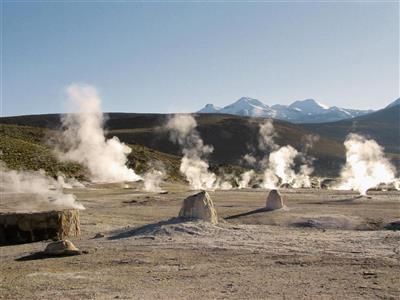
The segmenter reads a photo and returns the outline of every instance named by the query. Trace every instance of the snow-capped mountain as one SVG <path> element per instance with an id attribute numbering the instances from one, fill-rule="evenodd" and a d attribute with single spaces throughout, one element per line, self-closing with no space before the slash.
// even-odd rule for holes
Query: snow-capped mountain
<path id="1" fill-rule="evenodd" d="M 295 123 L 314 123 L 335 121 L 357 117 L 372 112 L 372 110 L 359 110 L 340 108 L 335 106 L 331 107 L 320 103 L 312 99 L 300 100 L 296 101 L 289 105 L 284 105 L 278 104 L 271 106 L 269 106 L 256 99 L 247 97 L 243 97 L 235 102 L 222 108 L 218 108 L 212 104 L 208 104 L 197 113 L 213 113 L 230 114 L 243 116 L 260 117 L 268 117 L 288 121 Z"/>
<path id="2" fill-rule="evenodd" d="M 270 116 L 273 112 L 271 108 L 264 104 L 259 100 L 246 97 L 242 97 L 231 105 L 226 106 L 219 110 L 219 113 L 232 114 L 244 116 L 266 117 Z"/>
<path id="3" fill-rule="evenodd" d="M 204 108 L 197 112 L 200 113 L 217 113 L 222 109 L 219 107 L 215 106 L 212 104 L 206 104 Z"/>
<path id="4" fill-rule="evenodd" d="M 388 108 L 393 107 L 397 105 L 400 105 L 400 98 L 396 99 L 396 100 L 392 102 L 388 105 L 385 107 Z"/>
<path id="5" fill-rule="evenodd" d="M 327 109 L 329 109 L 329 106 L 320 103 L 312 99 L 308 99 L 304 100 L 300 100 L 296 101 L 289 105 L 289 108 L 305 112 L 312 114 L 318 114 L 326 112 Z"/>

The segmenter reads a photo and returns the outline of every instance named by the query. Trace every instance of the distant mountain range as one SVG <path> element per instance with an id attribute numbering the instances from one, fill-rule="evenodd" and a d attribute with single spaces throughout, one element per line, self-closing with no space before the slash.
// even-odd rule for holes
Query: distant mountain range
<path id="1" fill-rule="evenodd" d="M 343 142 L 347 135 L 351 132 L 361 134 L 369 138 L 372 138 L 377 141 L 379 145 L 383 146 L 388 153 L 397 153 L 397 166 L 400 171 L 400 98 L 383 108 L 369 114 L 350 119 L 333 122 L 329 122 L 316 124 L 315 123 L 301 124 L 302 127 L 326 138 Z"/>
<path id="2" fill-rule="evenodd" d="M 333 122 L 298 124 L 292 124 L 286 121 L 278 120 L 274 121 L 274 128 L 276 132 L 276 143 L 280 145 L 290 145 L 303 152 L 305 139 L 312 134 L 320 137 L 309 151 L 309 155 L 315 157 L 314 166 L 318 175 L 325 176 L 336 176 L 345 160 L 345 154 L 343 143 L 349 133 L 354 132 L 376 140 L 384 148 L 387 155 L 393 162 L 400 173 L 400 98 L 383 109 L 350 119 Z M 259 153 L 248 145 L 258 145 L 259 125 L 265 120 L 258 118 L 251 118 L 227 114 L 199 114 L 195 115 L 198 125 L 198 130 L 205 143 L 214 147 L 214 151 L 209 158 L 212 166 L 227 165 L 236 166 L 240 165 L 240 158 L 254 150 L 256 156 L 261 159 L 265 153 Z M 105 126 L 109 137 L 116 136 L 123 142 L 135 148 L 131 155 L 135 155 L 134 161 L 144 166 L 150 154 L 156 158 L 164 153 L 161 159 L 168 165 L 168 155 L 182 155 L 179 147 L 170 141 L 168 132 L 159 130 L 171 116 L 166 114 L 118 113 L 107 113 L 107 120 Z M 46 166 L 55 172 L 63 167 L 47 157 L 50 151 L 28 145 L 25 141 L 46 145 L 46 134 L 41 134 L 33 127 L 41 127 L 58 130 L 61 126 L 61 114 L 47 114 L 45 115 L 31 115 L 0 118 L 0 149 L 4 155 L 3 160 L 7 158 L 9 163 L 25 162 L 25 166 L 40 166 L 46 160 Z M 179 174 L 179 163 L 174 163 L 174 173 Z M 144 152 L 140 149 L 141 145 L 149 148 Z M 177 156 L 173 156 L 173 161 L 177 162 Z M 154 153 L 152 149 L 159 151 Z"/>
<path id="3" fill-rule="evenodd" d="M 373 112 L 373 110 L 359 110 L 342 108 L 334 106 L 328 106 L 320 103 L 313 99 L 309 99 L 296 101 L 289 105 L 282 105 L 278 104 L 269 106 L 256 99 L 247 97 L 243 97 L 235 102 L 222 108 L 216 106 L 212 104 L 208 104 L 196 113 L 203 114 L 215 113 L 224 114 L 229 114 L 241 116 L 258 117 L 265 117 L 288 121 L 294 123 L 313 123 L 330 122 L 343 120 L 361 116 Z M 394 106 L 395 102 L 392 103 Z"/>

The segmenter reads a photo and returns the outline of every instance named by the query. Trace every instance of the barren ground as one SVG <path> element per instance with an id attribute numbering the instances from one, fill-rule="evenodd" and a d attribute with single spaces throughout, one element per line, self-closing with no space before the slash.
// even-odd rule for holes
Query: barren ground
<path id="1" fill-rule="evenodd" d="M 400 231 L 385 230 L 389 223 L 400 219 L 400 192 L 371 192 L 371 199 L 363 198 L 355 199 L 356 193 L 337 191 L 315 190 L 281 190 L 288 208 L 273 212 L 256 212 L 265 205 L 266 190 L 219 191 L 210 193 L 219 214 L 220 223 L 216 226 L 202 222 L 179 223 L 168 220 L 178 214 L 183 199 L 194 192 L 181 185 L 168 185 L 164 187 L 168 194 L 145 193 L 134 189 L 125 189 L 116 184 L 92 186 L 88 188 L 67 191 L 75 193 L 86 208 L 81 214 L 81 236 L 70 240 L 87 254 L 71 257 L 18 260 L 45 248 L 47 242 L 0 247 L 1 268 L 0 299 L 226 299 L 400 299 Z M 9 200 L 0 204 L 0 211 L 10 210 L 16 204 Z M 94 238 L 97 233 L 102 233 L 104 237 Z"/>

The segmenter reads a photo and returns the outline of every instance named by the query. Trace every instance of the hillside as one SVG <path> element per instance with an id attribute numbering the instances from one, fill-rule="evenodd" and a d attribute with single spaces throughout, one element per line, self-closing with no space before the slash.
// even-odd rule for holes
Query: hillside
<path id="1" fill-rule="evenodd" d="M 385 148 L 386 152 L 396 154 L 400 154 L 400 105 L 396 104 L 370 114 L 351 119 L 336 122 L 315 124 L 302 124 L 303 127 L 325 137 L 343 142 L 349 132 L 356 132 L 372 138 Z"/>
<path id="2" fill-rule="evenodd" d="M 43 169 L 49 175 L 55 177 L 60 172 L 70 177 L 74 177 L 83 180 L 88 178 L 88 171 L 83 167 L 77 163 L 65 162 L 60 162 L 56 157 L 49 142 L 57 133 L 56 131 L 44 128 L 25 126 L 4 124 L 0 124 L 0 142 L 1 160 L 5 162 L 8 167 L 12 169 L 33 170 Z M 132 149 L 131 153 L 128 157 L 128 165 L 133 168 L 139 173 L 142 173 L 149 169 L 149 163 L 153 161 L 161 161 L 169 175 L 169 179 L 176 180 L 182 179 L 179 170 L 180 158 L 173 155 L 164 153 L 139 145 L 129 145 Z"/>
<path id="3" fill-rule="evenodd" d="M 258 145 L 258 136 L 259 124 L 266 120 L 259 118 L 248 118 L 229 115 L 197 115 L 198 129 L 205 143 L 214 146 L 214 152 L 210 155 L 211 164 L 227 164 L 236 165 L 240 164 L 240 159 Z M 132 143 L 145 145 L 163 152 L 178 154 L 180 153 L 179 148 L 170 142 L 168 133 L 161 129 L 167 117 L 158 115 L 148 115 L 144 116 L 126 115 L 121 118 L 116 118 L 112 113 L 107 124 L 110 136 L 116 135 L 123 141 L 127 143 Z M 344 159 L 344 151 L 342 145 L 333 141 L 321 138 L 315 145 L 310 153 L 317 158 L 315 163 L 318 171 L 324 173 L 329 173 L 336 172 Z M 282 121 L 274 121 L 274 126 L 278 136 L 275 141 L 280 145 L 285 145 L 289 144 L 301 151 L 304 145 L 305 136 L 311 133 L 298 126 Z M 255 153 L 261 158 L 262 153 Z"/>
<path id="4" fill-rule="evenodd" d="M 300 151 L 304 149 L 306 135 L 317 134 L 321 136 L 309 153 L 316 158 L 314 163 L 317 174 L 328 176 L 337 174 L 344 161 L 344 149 L 342 143 L 350 129 L 355 128 L 357 132 L 373 137 L 381 144 L 384 145 L 390 157 L 398 162 L 399 156 L 399 139 L 398 130 L 393 124 L 398 124 L 399 105 L 351 120 L 330 123 L 298 125 L 283 121 L 275 120 L 274 125 L 277 135 L 276 142 L 281 146 L 289 144 Z M 169 136 L 163 127 L 170 115 L 160 114 L 108 113 L 105 128 L 109 137 L 116 136 L 125 143 L 130 145 L 134 150 L 131 156 L 131 164 L 136 161 L 135 169 L 143 169 L 145 163 L 141 160 L 145 153 L 139 151 L 142 145 L 145 152 L 155 158 L 160 155 L 162 160 L 167 161 L 171 158 L 170 168 L 178 176 L 180 148 L 169 141 Z M 254 150 L 258 143 L 258 125 L 266 120 L 262 118 L 252 118 L 219 114 L 199 114 L 195 116 L 199 125 L 198 129 L 205 143 L 214 146 L 214 151 L 210 157 L 210 162 L 213 169 L 223 166 L 241 166 L 240 160 L 245 154 L 253 151 L 260 159 L 263 154 Z M 60 115 L 53 114 L 51 115 L 37 115 L 0 118 L 0 123 L 4 123 L 35 126 L 53 129 L 60 128 Z"/>
<path id="5" fill-rule="evenodd" d="M 246 154 L 257 147 L 259 123 L 266 121 L 262 118 L 250 118 L 231 115 L 215 114 L 200 114 L 195 117 L 199 125 L 198 129 L 205 143 L 214 146 L 214 151 L 210 157 L 210 161 L 213 168 L 223 165 L 240 165 L 240 159 Z M 180 155 L 180 148 L 169 141 L 169 134 L 162 129 L 169 115 L 155 114 L 109 113 L 107 117 L 106 127 L 108 136 L 116 136 L 125 143 L 135 145 L 142 145 L 159 151 L 163 153 L 169 153 L 173 155 Z M 317 173 L 328 175 L 336 174 L 344 160 L 344 149 L 340 143 L 321 137 L 309 153 L 316 158 L 315 164 Z M 274 124 L 277 134 L 276 142 L 280 145 L 290 144 L 301 152 L 304 146 L 304 138 L 312 133 L 300 126 L 283 121 L 274 120 Z M 6 123 L 53 128 L 60 128 L 59 115 L 38 115 L 1 118 L 0 123 Z M 255 155 L 261 158 L 263 154 L 256 151 Z"/>

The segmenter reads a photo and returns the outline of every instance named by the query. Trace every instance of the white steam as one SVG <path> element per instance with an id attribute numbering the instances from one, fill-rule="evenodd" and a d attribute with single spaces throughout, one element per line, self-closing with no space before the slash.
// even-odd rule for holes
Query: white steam
<path id="1" fill-rule="evenodd" d="M 258 147 L 261 151 L 265 152 L 269 151 L 269 155 L 267 155 L 258 163 L 263 172 L 262 188 L 274 189 L 277 188 L 283 184 L 289 184 L 296 188 L 301 187 L 310 187 L 311 183 L 310 176 L 313 171 L 312 165 L 312 159 L 307 157 L 302 153 L 297 151 L 296 149 L 289 145 L 281 147 L 274 140 L 277 135 L 271 120 L 268 120 L 261 124 L 259 130 Z M 247 173 L 242 174 L 242 178 L 238 185 L 241 187 L 247 187 L 250 181 L 249 176 L 254 177 L 254 173 Z M 317 139 L 313 136 L 308 136 L 304 142 L 306 152 L 310 147 L 311 149 L 313 142 Z M 256 165 L 256 158 L 250 154 L 246 154 L 242 159 L 249 164 Z M 295 172 L 295 159 L 298 158 L 302 163 L 298 172 Z"/>
<path id="2" fill-rule="evenodd" d="M 0 179 L 0 191 L 3 197 L 26 194 L 29 200 L 34 199 L 35 203 L 33 203 L 34 206 L 47 205 L 63 208 L 85 209 L 83 205 L 77 202 L 75 196 L 72 194 L 67 194 L 63 192 L 62 184 L 53 178 L 46 176 L 43 171 L 17 171 L 8 169 L 4 163 L 0 161 L 0 170 L 1 174 Z M 27 207 L 27 203 L 21 205 Z"/>
<path id="3" fill-rule="evenodd" d="M 183 156 L 180 167 L 180 172 L 184 174 L 192 189 L 203 189 L 208 190 L 216 188 L 217 176 L 208 170 L 209 166 L 206 157 L 213 151 L 213 147 L 204 144 L 196 128 L 197 124 L 192 115 L 180 114 L 169 119 L 166 125 L 166 128 L 169 132 L 171 141 L 180 145 L 182 149 Z"/>
<path id="4" fill-rule="evenodd" d="M 250 170 L 241 174 L 240 179 L 238 183 L 238 188 L 240 189 L 247 188 L 249 185 L 252 179 L 254 178 L 255 174 L 254 170 Z"/>
<path id="5" fill-rule="evenodd" d="M 65 149 L 59 150 L 61 159 L 69 160 L 81 163 L 88 168 L 91 174 L 91 181 L 97 182 L 137 181 L 141 178 L 131 169 L 126 166 L 127 156 L 131 151 L 129 147 L 119 141 L 117 137 L 106 140 L 103 129 L 103 116 L 101 108 L 101 102 L 97 91 L 94 87 L 86 85 L 77 85 L 73 84 L 67 88 L 70 103 L 73 107 L 78 109 L 78 113 L 68 114 L 63 117 L 62 122 L 65 129 L 62 133 L 62 139 Z"/>
<path id="6" fill-rule="evenodd" d="M 373 140 L 369 139 L 357 134 L 351 133 L 347 137 L 344 143 L 346 150 L 346 163 L 341 171 L 340 178 L 340 184 L 333 188 L 340 189 L 350 189 L 358 191 L 361 195 L 366 195 L 368 189 L 376 187 L 381 183 L 389 184 L 390 183 L 395 182 L 395 168 L 384 155 L 383 148 Z"/>
<path id="7" fill-rule="evenodd" d="M 276 188 L 283 184 L 291 184 L 296 179 L 296 175 L 293 169 L 294 165 L 294 160 L 298 153 L 292 146 L 288 145 L 280 148 L 277 150 L 270 153 L 268 160 L 268 166 L 264 173 L 264 177 L 263 186 L 266 188 Z"/>
<path id="8" fill-rule="evenodd" d="M 275 143 L 274 139 L 276 135 L 273 124 L 271 120 L 268 120 L 261 124 L 260 123 L 259 134 L 259 149 L 262 150 L 275 150 L 279 148 L 279 146 Z"/>
<path id="9" fill-rule="evenodd" d="M 75 178 L 67 178 L 64 174 L 60 173 L 57 177 L 57 181 L 61 186 L 62 187 L 66 189 L 79 188 L 81 188 L 85 186 Z"/>
<path id="10" fill-rule="evenodd" d="M 160 162 L 154 162 L 150 164 L 150 168 L 143 176 L 143 190 L 149 192 L 162 192 L 161 185 L 163 183 L 164 179 L 166 176 L 166 172 L 164 167 L 162 163 Z"/>

